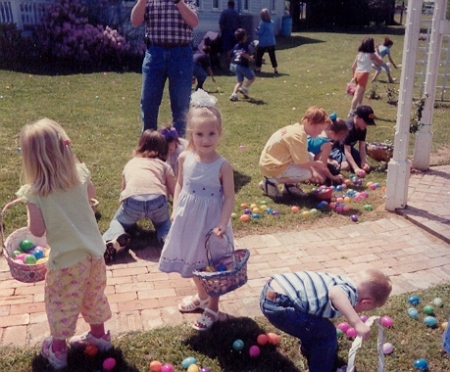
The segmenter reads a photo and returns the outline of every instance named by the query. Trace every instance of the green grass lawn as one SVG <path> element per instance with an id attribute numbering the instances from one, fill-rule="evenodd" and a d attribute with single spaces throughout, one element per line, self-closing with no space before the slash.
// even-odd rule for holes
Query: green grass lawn
<path id="1" fill-rule="evenodd" d="M 262 214 L 260 219 L 244 223 L 234 218 L 233 227 L 238 236 L 287 230 L 307 229 L 312 226 L 352 223 L 348 214 L 358 214 L 360 221 L 379 218 L 384 213 L 382 188 L 369 192 L 369 199 L 350 203 L 351 212 L 344 216 L 328 210 L 308 217 L 290 212 L 293 205 L 299 206 L 302 211 L 316 207 L 317 201 L 312 195 L 301 199 L 284 198 L 276 203 L 262 195 L 258 187 L 259 180 L 258 161 L 262 149 L 269 136 L 280 127 L 297 122 L 309 106 L 318 105 L 345 118 L 350 107 L 351 97 L 345 94 L 345 87 L 351 76 L 351 66 L 364 34 L 306 32 L 295 33 L 289 38 L 278 40 L 277 53 L 279 76 L 272 76 L 268 55 L 262 72 L 250 89 L 251 99 L 231 103 L 228 99 L 235 83 L 235 77 L 216 73 L 216 85 L 208 79 L 204 87 L 218 98 L 218 107 L 223 114 L 224 132 L 218 151 L 232 163 L 235 173 L 236 203 L 235 213 L 239 216 L 241 203 L 258 204 L 264 199 L 269 206 L 280 211 L 279 217 Z M 23 125 L 42 117 L 50 117 L 63 125 L 71 138 L 74 151 L 87 163 L 97 190 L 99 227 L 103 234 L 117 209 L 122 170 L 138 140 L 141 128 L 139 105 L 141 86 L 141 75 L 137 73 L 104 73 L 61 75 L 33 75 L 9 71 L 0 71 L 0 173 L 1 177 L 0 200 L 1 207 L 12 200 L 20 186 L 21 162 L 18 146 L 18 133 Z M 244 320 L 236 329 L 218 325 L 216 330 L 203 341 L 186 326 L 157 330 L 144 334 L 128 335 L 115 341 L 131 370 L 148 371 L 148 362 L 154 359 L 179 364 L 183 356 L 194 355 L 214 371 L 305 371 L 304 362 L 298 355 L 298 347 L 292 339 L 283 335 L 279 348 L 267 348 L 259 359 L 255 360 L 231 352 L 220 340 L 244 337 L 249 340 L 261 330 L 272 329 L 263 321 Z M 426 351 L 432 371 L 449 371 L 449 358 L 443 358 L 439 345 L 440 329 L 428 329 L 421 322 L 407 319 L 405 296 L 392 298 L 383 311 L 396 319 L 395 328 L 386 331 L 388 339 L 396 348 L 395 353 L 387 358 L 387 371 L 412 371 L 412 361 Z M 387 103 L 387 79 L 383 72 L 374 91 L 380 98 L 364 101 L 375 109 L 377 126 L 368 129 L 368 141 L 393 140 L 397 108 Z M 0 348 L 0 371 L 28 371 L 34 350 L 15 350 Z M 435 111 L 433 126 L 433 152 L 449 144 L 450 130 L 447 124 L 448 107 L 444 101 Z M 4 219 L 6 235 L 26 224 L 26 212 L 22 204 L 7 211 Z M 445 307 L 437 310 L 441 322 L 449 316 L 449 289 L 446 285 L 423 292 L 424 301 L 430 301 L 435 297 L 446 298 Z M 357 358 L 358 371 L 375 371 L 374 339 Z M 385 165 L 372 161 L 375 170 L 364 181 L 379 182 L 383 187 L 386 182 Z M 394 42 L 392 56 L 397 65 L 402 62 L 403 36 L 395 32 L 390 37 Z M 160 126 L 171 123 L 167 91 L 160 112 Z M 340 355 L 344 358 L 350 343 L 342 338 Z M 375 211 L 365 211 L 363 206 L 369 202 Z M 144 222 L 141 227 L 152 231 L 152 225 Z M 400 70 L 393 70 L 393 76 L 400 80 Z M 379 34 L 374 36 L 380 44 L 385 35 Z M 409 140 L 411 153 L 414 145 L 414 134 Z M 367 190 L 364 184 L 358 190 Z M 398 83 L 391 87 L 399 89 Z"/>

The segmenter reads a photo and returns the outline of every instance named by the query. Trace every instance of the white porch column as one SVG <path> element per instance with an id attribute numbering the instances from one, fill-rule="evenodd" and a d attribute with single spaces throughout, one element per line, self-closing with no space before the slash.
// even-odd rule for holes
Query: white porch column
<path id="1" fill-rule="evenodd" d="M 426 170 L 429 168 L 431 149 L 432 151 L 432 138 L 433 134 L 431 130 L 432 121 L 434 109 L 435 95 L 437 80 L 438 76 L 442 42 L 442 36 L 444 32 L 446 20 L 446 8 L 447 0 L 434 0 L 434 10 L 431 29 L 428 59 L 424 95 L 425 101 L 422 113 L 421 124 L 416 134 L 413 159 L 412 164 L 414 168 L 421 170 Z"/>
<path id="2" fill-rule="evenodd" d="M 21 30 L 23 29 L 23 25 L 22 16 L 20 8 L 20 4 L 22 0 L 11 0 L 11 8 L 13 20 L 17 27 L 17 29 Z"/>
<path id="3" fill-rule="evenodd" d="M 420 32 L 420 21 L 421 17 L 423 0 L 410 0 L 408 3 L 408 10 L 406 24 L 406 30 L 403 50 L 402 65 L 403 65 L 400 82 L 399 102 L 397 112 L 397 118 L 395 130 L 393 157 L 388 164 L 387 191 L 385 206 L 386 210 L 393 211 L 398 208 L 405 208 L 407 201 L 410 170 L 410 164 L 408 156 L 409 132 L 414 84 L 416 59 L 418 46 L 418 40 Z"/>

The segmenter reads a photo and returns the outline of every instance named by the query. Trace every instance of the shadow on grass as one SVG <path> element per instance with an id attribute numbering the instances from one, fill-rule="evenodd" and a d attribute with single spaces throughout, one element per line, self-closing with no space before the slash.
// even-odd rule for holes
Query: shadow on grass
<path id="1" fill-rule="evenodd" d="M 240 190 L 242 188 L 252 181 L 251 177 L 235 170 L 233 171 L 234 175 L 235 193 L 238 193 Z"/>
<path id="2" fill-rule="evenodd" d="M 113 347 L 111 350 L 104 352 L 100 352 L 93 356 L 86 355 L 83 348 L 69 349 L 68 362 L 68 366 L 65 368 L 57 370 L 59 372 L 91 372 L 104 371 L 103 363 L 106 358 L 114 358 L 116 362 L 115 368 L 108 370 L 111 372 L 140 372 L 137 368 L 129 364 L 124 358 L 121 350 Z M 32 361 L 32 372 L 52 372 L 56 371 L 52 366 L 50 366 L 47 360 L 39 354 L 34 357 Z"/>
<path id="3" fill-rule="evenodd" d="M 268 372 L 281 371 L 300 372 L 293 362 L 279 352 L 276 346 L 268 344 L 260 347 L 261 352 L 259 357 L 255 358 L 249 356 L 249 350 L 252 345 L 256 345 L 257 336 L 265 332 L 254 320 L 244 317 L 239 317 L 220 322 L 215 323 L 210 331 L 199 333 L 192 336 L 185 341 L 185 344 L 194 350 L 207 356 L 212 359 L 217 359 L 224 372 L 235 372 L 239 371 L 256 372 Z M 244 343 L 244 347 L 242 351 L 234 351 L 232 348 L 233 342 L 237 339 L 241 339 Z"/>
<path id="4" fill-rule="evenodd" d="M 289 37 L 283 37 L 277 38 L 277 44 L 276 49 L 278 50 L 282 50 L 294 48 L 303 45 L 321 43 L 325 42 L 323 40 L 306 37 L 298 35 L 292 35 Z"/>

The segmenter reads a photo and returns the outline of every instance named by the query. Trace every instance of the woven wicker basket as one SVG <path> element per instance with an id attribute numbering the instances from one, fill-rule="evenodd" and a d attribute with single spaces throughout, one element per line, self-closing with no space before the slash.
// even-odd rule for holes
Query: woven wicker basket
<path id="1" fill-rule="evenodd" d="M 380 161 L 389 162 L 393 155 L 393 145 L 382 143 L 376 142 L 366 143 L 366 151 L 369 156 L 373 159 L 377 161 Z"/>
<path id="2" fill-rule="evenodd" d="M 47 246 L 47 244 L 45 236 L 41 237 L 34 237 L 27 227 L 20 228 L 9 235 L 5 242 L 3 228 L 3 216 L 7 209 L 20 200 L 19 198 L 4 207 L 0 216 L 0 233 L 2 241 L 2 250 L 9 266 L 12 277 L 20 282 L 29 283 L 39 282 L 45 279 L 47 268 L 45 263 L 31 265 L 18 263 L 13 260 L 12 255 L 13 251 L 18 250 L 21 241 L 27 239 L 32 241 L 34 245 Z"/>
<path id="3" fill-rule="evenodd" d="M 192 273 L 199 279 L 209 296 L 215 297 L 223 295 L 236 289 L 244 285 L 248 281 L 247 272 L 247 264 L 250 254 L 249 250 L 245 249 L 241 249 L 235 250 L 233 245 L 230 241 L 228 237 L 224 235 L 228 242 L 228 247 L 230 248 L 230 252 L 214 262 L 212 260 L 210 245 L 209 241 L 212 231 L 210 231 L 207 235 L 205 244 L 209 265 L 215 267 L 222 266 L 227 269 L 223 271 L 206 271 L 206 268 L 200 270 L 196 270 Z"/>

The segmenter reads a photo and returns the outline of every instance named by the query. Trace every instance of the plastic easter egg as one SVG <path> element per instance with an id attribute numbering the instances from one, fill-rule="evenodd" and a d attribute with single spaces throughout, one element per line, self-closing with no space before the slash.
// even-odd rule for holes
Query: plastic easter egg
<path id="1" fill-rule="evenodd" d="M 258 345 L 262 345 L 260 346 L 267 344 L 268 340 L 268 338 L 266 334 L 260 334 L 259 336 L 258 334 L 257 341 Z"/>
<path id="2" fill-rule="evenodd" d="M 252 219 L 259 219 L 260 217 L 261 216 L 257 213 L 252 213 L 251 216 Z"/>
<path id="3" fill-rule="evenodd" d="M 339 203 L 343 203 L 344 201 L 345 200 L 341 197 L 337 197 L 339 198 L 336 198 L 336 202 Z"/>
<path id="4" fill-rule="evenodd" d="M 440 326 L 441 328 L 441 329 L 445 331 L 446 330 L 448 326 L 448 322 L 443 322 L 443 324 L 442 322 Z"/>
<path id="5" fill-rule="evenodd" d="M 153 360 L 150 364 L 149 367 L 151 372 L 161 372 L 162 368 L 162 364 L 161 362 L 157 360 Z"/>
<path id="6" fill-rule="evenodd" d="M 211 369 L 208 367 L 202 367 L 204 368 L 200 369 L 200 372 L 211 372 Z"/>
<path id="7" fill-rule="evenodd" d="M 245 209 L 248 208 L 248 204 L 244 203 L 243 202 L 240 206 L 241 209 Z"/>
<path id="8" fill-rule="evenodd" d="M 48 257 L 45 257 L 41 258 L 36 261 L 36 264 L 40 264 L 45 263 L 48 261 Z"/>
<path id="9" fill-rule="evenodd" d="M 197 363 L 197 362 L 196 358 L 192 357 L 186 357 L 181 363 L 182 367 L 186 369 L 191 365 Z"/>
<path id="10" fill-rule="evenodd" d="M 364 323 L 368 320 L 368 316 L 363 314 L 363 315 L 360 316 L 361 321 Z"/>
<path id="11" fill-rule="evenodd" d="M 434 312 L 434 308 L 430 305 L 426 305 L 425 307 L 424 305 L 423 312 L 428 315 L 432 315 Z"/>
<path id="12" fill-rule="evenodd" d="M 91 344 L 90 344 L 86 346 L 84 353 L 89 356 L 93 356 L 97 355 L 98 351 L 98 349 L 95 345 Z"/>
<path id="13" fill-rule="evenodd" d="M 437 323 L 437 321 L 435 317 L 431 316 L 426 316 L 424 319 L 424 323 L 429 327 L 435 327 Z"/>
<path id="14" fill-rule="evenodd" d="M 292 213 L 298 213 L 299 211 L 299 207 L 297 206 L 292 206 L 291 209 Z"/>
<path id="15" fill-rule="evenodd" d="M 350 206 L 346 205 L 345 204 L 342 208 L 344 213 L 345 212 L 346 213 L 350 211 Z"/>
<path id="16" fill-rule="evenodd" d="M 273 216 L 279 216 L 280 212 L 277 210 L 272 210 L 271 213 Z"/>
<path id="17" fill-rule="evenodd" d="M 353 222 L 357 222 L 358 220 L 358 216 L 354 214 L 352 216 L 351 214 L 351 219 Z"/>
<path id="18" fill-rule="evenodd" d="M 364 205 L 364 210 L 368 211 L 372 211 L 373 209 L 372 205 L 368 204 Z"/>
<path id="19" fill-rule="evenodd" d="M 428 368 L 428 363 L 424 358 L 420 358 L 415 361 L 414 362 L 414 367 L 419 370 L 427 370 Z"/>
<path id="20" fill-rule="evenodd" d="M 342 323 L 340 323 L 335 327 L 339 329 L 344 333 L 348 332 L 347 331 L 350 327 L 348 323 L 344 322 Z"/>
<path id="21" fill-rule="evenodd" d="M 366 185 L 366 187 L 370 187 L 373 183 L 374 182 L 367 182 Z"/>
<path id="22" fill-rule="evenodd" d="M 241 222 L 245 222 L 249 221 L 250 217 L 248 214 L 244 214 L 240 216 L 240 220 Z"/>
<path id="23" fill-rule="evenodd" d="M 20 249 L 22 252 L 26 252 L 34 248 L 34 245 L 32 241 L 27 239 L 25 239 L 21 241 L 19 245 Z"/>
<path id="24" fill-rule="evenodd" d="M 36 259 L 37 260 L 44 257 L 45 255 L 44 249 L 43 248 L 38 246 L 34 249 L 32 254 Z"/>
<path id="25" fill-rule="evenodd" d="M 349 179 L 345 179 L 344 181 L 344 185 L 345 183 L 348 187 L 351 183 L 351 180 Z"/>
<path id="26" fill-rule="evenodd" d="M 25 262 L 25 259 L 27 255 L 26 253 L 20 253 L 22 254 L 18 254 L 15 258 L 15 260 L 16 260 L 23 263 Z"/>
<path id="27" fill-rule="evenodd" d="M 256 208 L 257 206 L 257 204 L 253 203 L 250 205 L 250 209 Z"/>
<path id="28" fill-rule="evenodd" d="M 310 210 L 310 214 L 313 215 L 317 214 L 319 211 L 317 209 L 313 208 Z"/>
<path id="29" fill-rule="evenodd" d="M 161 367 L 161 372 L 174 372 L 174 368 L 173 365 L 167 363 L 165 364 Z"/>
<path id="30" fill-rule="evenodd" d="M 336 203 L 335 202 L 331 202 L 330 201 L 329 206 L 331 209 L 335 209 L 336 205 Z"/>
<path id="31" fill-rule="evenodd" d="M 357 337 L 357 330 L 356 332 L 355 328 L 351 327 L 346 331 L 347 336 L 352 339 L 356 337 Z"/>
<path id="32" fill-rule="evenodd" d="M 268 344 L 269 343 L 273 345 L 277 345 L 279 342 L 280 337 L 277 334 L 269 332 L 269 333 L 266 334 L 268 340 Z"/>
<path id="33" fill-rule="evenodd" d="M 343 207 L 339 205 L 340 206 L 336 206 L 335 209 L 335 211 L 338 213 L 342 213 L 343 211 Z"/>
<path id="34" fill-rule="evenodd" d="M 350 201 L 350 197 L 346 196 L 347 197 L 343 197 L 345 198 L 343 199 L 345 203 L 349 203 Z"/>
<path id="35" fill-rule="evenodd" d="M 260 348 L 256 345 L 252 345 L 249 350 L 249 353 L 250 357 L 255 358 L 259 356 L 260 354 Z"/>
<path id="36" fill-rule="evenodd" d="M 376 188 L 375 184 L 371 184 L 369 187 L 370 190 L 375 190 L 377 187 Z"/>
<path id="37" fill-rule="evenodd" d="M 267 214 L 271 214 L 272 212 L 272 208 L 268 207 L 267 208 L 265 211 Z"/>
<path id="38" fill-rule="evenodd" d="M 342 337 L 344 333 L 343 333 L 341 329 L 337 328 L 336 329 L 336 333 L 338 337 Z"/>
<path id="39" fill-rule="evenodd" d="M 365 178 L 366 174 L 365 171 L 362 170 L 358 172 L 357 175 L 359 178 Z"/>
<path id="40" fill-rule="evenodd" d="M 31 264 L 36 264 L 36 260 L 37 261 L 35 256 L 31 254 L 27 254 L 25 257 L 25 258 L 24 262 L 27 264 L 33 265 Z"/>
<path id="41" fill-rule="evenodd" d="M 267 205 L 267 201 L 265 200 L 261 200 L 260 203 L 262 205 Z"/>
<path id="42" fill-rule="evenodd" d="M 436 298 L 433 300 L 433 304 L 438 307 L 442 307 L 443 306 L 443 302 L 441 298 Z"/>
<path id="43" fill-rule="evenodd" d="M 12 257 L 12 258 L 16 258 L 18 255 L 23 254 L 23 252 L 19 250 L 15 250 L 14 252 L 13 250 Z"/>
<path id="44" fill-rule="evenodd" d="M 231 212 L 231 218 L 233 218 L 233 219 L 237 217 L 237 214 L 233 212 L 232 214 Z"/>
<path id="45" fill-rule="evenodd" d="M 198 368 L 197 364 L 192 364 L 187 368 L 187 372 L 199 372 L 199 366 Z"/>
<path id="46" fill-rule="evenodd" d="M 232 345 L 232 349 L 236 351 L 240 351 L 243 350 L 244 346 L 244 342 L 240 339 L 236 339 L 233 343 Z"/>
<path id="47" fill-rule="evenodd" d="M 408 303 L 413 304 L 411 305 L 416 305 L 420 303 L 420 300 L 418 296 L 413 295 L 408 298 Z"/>
<path id="48" fill-rule="evenodd" d="M 381 322 L 380 320 L 381 324 L 385 327 L 389 327 L 388 328 L 393 326 L 393 319 L 388 316 L 383 316 L 382 318 L 381 316 Z"/>
<path id="49" fill-rule="evenodd" d="M 411 318 L 416 319 L 419 317 L 419 313 L 417 309 L 413 307 L 411 309 L 410 307 L 407 311 L 408 314 Z"/>
<path id="50" fill-rule="evenodd" d="M 108 358 L 106 358 L 103 363 L 103 369 L 107 371 L 109 371 L 113 369 L 116 365 L 116 360 L 114 358 L 110 357 Z"/>
<path id="51" fill-rule="evenodd" d="M 386 355 L 388 355 L 392 353 L 394 349 L 393 345 L 390 343 L 384 343 L 382 346 L 383 353 Z"/>
<path id="52" fill-rule="evenodd" d="M 263 212 L 264 211 L 268 208 L 267 205 L 261 205 L 260 208 Z"/>
<path id="53" fill-rule="evenodd" d="M 304 218 L 308 218 L 310 215 L 310 211 L 306 211 L 308 210 L 304 211 L 301 213 Z"/>
<path id="54" fill-rule="evenodd" d="M 250 208 L 246 208 L 244 211 L 245 214 L 250 215 L 252 212 Z"/>

